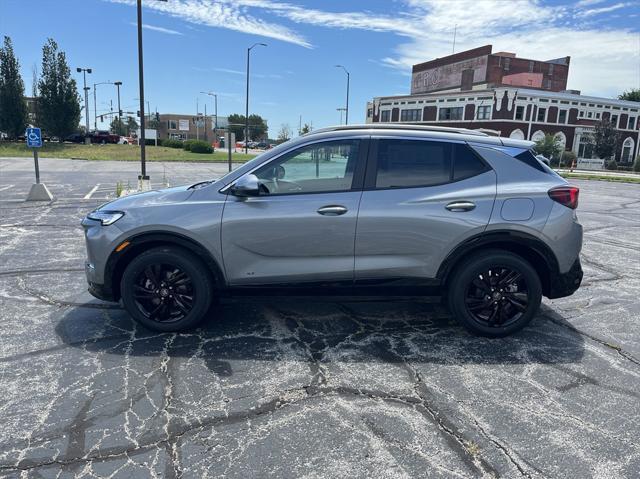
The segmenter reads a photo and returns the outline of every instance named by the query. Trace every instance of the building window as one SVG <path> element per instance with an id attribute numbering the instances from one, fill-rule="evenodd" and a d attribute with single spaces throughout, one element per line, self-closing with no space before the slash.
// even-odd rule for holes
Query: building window
<path id="1" fill-rule="evenodd" d="M 565 124 L 566 124 L 567 120 L 567 110 L 560 110 L 559 113 L 558 123 Z"/>
<path id="2" fill-rule="evenodd" d="M 439 115 L 438 119 L 441 121 L 446 120 L 462 120 L 463 114 L 463 107 L 451 107 L 449 108 L 439 108 Z"/>
<path id="3" fill-rule="evenodd" d="M 587 114 L 587 118 L 592 118 L 593 114 L 593 112 L 592 111 L 588 111 Z"/>
<path id="4" fill-rule="evenodd" d="M 617 128 L 618 124 L 618 115 L 611 115 L 610 119 L 610 123 L 612 124 L 614 128 Z"/>
<path id="5" fill-rule="evenodd" d="M 552 62 L 549 66 L 549 70 L 548 72 L 549 76 L 552 76 L 554 72 L 554 65 Z"/>
<path id="6" fill-rule="evenodd" d="M 622 150 L 621 161 L 623 163 L 630 163 L 632 159 L 632 155 L 634 144 L 634 143 L 633 139 L 629 137 L 624 141 Z"/>
<path id="7" fill-rule="evenodd" d="M 529 61 L 529 71 L 531 74 L 534 70 L 534 61 Z"/>
<path id="8" fill-rule="evenodd" d="M 505 71 L 509 71 L 510 69 L 510 59 L 511 58 L 508 57 L 504 58 L 504 69 Z"/>
<path id="9" fill-rule="evenodd" d="M 546 112 L 546 108 L 538 108 L 537 113 L 537 119 L 535 119 L 539 122 L 544 122 L 545 120 Z"/>
<path id="10" fill-rule="evenodd" d="M 628 122 L 628 129 L 633 130 L 635 127 L 635 117 L 629 117 Z"/>
<path id="11" fill-rule="evenodd" d="M 177 128 L 177 121 L 175 120 L 168 120 L 168 129 L 171 130 L 176 130 Z"/>
<path id="12" fill-rule="evenodd" d="M 372 108 L 368 108 L 367 113 L 367 118 L 371 118 L 372 116 L 373 111 Z"/>
<path id="13" fill-rule="evenodd" d="M 390 120 L 390 110 L 383 110 L 382 112 L 381 110 L 380 121 L 383 122 L 389 122 Z"/>
<path id="14" fill-rule="evenodd" d="M 419 109 L 406 109 L 401 111 L 401 121 L 420 121 L 420 116 L 421 110 Z"/>
<path id="15" fill-rule="evenodd" d="M 578 115 L 580 118 L 584 117 L 584 111 L 582 110 L 580 110 Z"/>
<path id="16" fill-rule="evenodd" d="M 596 112 L 596 119 L 600 119 L 601 115 L 601 114 L 600 112 Z"/>
<path id="17" fill-rule="evenodd" d="M 491 106 L 479 106 L 477 112 L 477 119 L 480 120 L 488 120 L 490 117 Z"/>
<path id="18" fill-rule="evenodd" d="M 518 106 L 516 107 L 515 118 L 517 120 L 523 120 L 524 118 L 524 111 L 525 107 L 523 106 Z"/>

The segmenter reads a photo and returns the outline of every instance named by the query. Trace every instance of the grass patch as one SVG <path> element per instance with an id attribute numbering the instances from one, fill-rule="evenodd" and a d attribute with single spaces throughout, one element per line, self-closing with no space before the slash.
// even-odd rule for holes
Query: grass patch
<path id="1" fill-rule="evenodd" d="M 39 150 L 40 156 L 44 158 L 77 158 L 93 160 L 139 161 L 140 157 L 139 147 L 134 145 L 120 145 L 116 144 L 94 145 L 59 143 L 53 143 L 47 142 Z M 151 146 L 146 146 L 146 161 L 173 161 L 224 162 L 228 161 L 228 154 L 226 150 L 216 150 L 215 153 L 207 154 L 194 153 L 180 149 Z M 31 157 L 34 153 L 23 143 L 0 142 L 0 157 Z M 246 155 L 242 153 L 232 153 L 232 162 L 245 162 L 254 157 L 254 155 Z"/>
<path id="2" fill-rule="evenodd" d="M 568 173 L 558 173 L 564 178 L 571 179 L 592 180 L 614 182 L 635 183 L 640 184 L 640 177 L 628 176 L 615 176 L 592 174 Z"/>

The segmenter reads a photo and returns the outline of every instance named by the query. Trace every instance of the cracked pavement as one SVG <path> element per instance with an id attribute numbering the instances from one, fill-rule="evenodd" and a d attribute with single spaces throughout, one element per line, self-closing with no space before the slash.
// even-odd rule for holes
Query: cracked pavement
<path id="1" fill-rule="evenodd" d="M 451 319 L 435 298 L 413 301 L 318 301 L 272 298 L 224 302 L 203 328 L 184 334 L 159 334 L 136 326 L 118 304 L 101 302 L 87 294 L 83 270 L 84 242 L 79 220 L 103 199 L 82 199 L 95 183 L 120 180 L 112 165 L 61 160 L 43 161 L 44 181 L 60 199 L 43 205 L 15 201 L 29 185 L 3 187 L 22 184 L 31 164 L 0 159 L 0 391 L 0 477 L 366 477 L 370 478 L 407 477 L 636 477 L 640 476 L 640 211 L 640 185 L 574 181 L 582 189 L 578 215 L 585 229 L 583 286 L 571 297 L 544 302 L 541 312 L 523 332 L 497 341 L 471 336 Z M 172 183 L 211 176 L 210 165 L 173 166 Z"/>

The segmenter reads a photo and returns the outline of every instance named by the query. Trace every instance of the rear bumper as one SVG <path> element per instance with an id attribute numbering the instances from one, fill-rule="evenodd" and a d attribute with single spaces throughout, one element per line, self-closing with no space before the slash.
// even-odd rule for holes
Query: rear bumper
<path id="1" fill-rule="evenodd" d="M 558 274 L 551 278 L 549 292 L 547 296 L 550 299 L 560 298 L 572 295 L 580 286 L 583 276 L 583 272 L 579 257 L 567 272 Z"/>

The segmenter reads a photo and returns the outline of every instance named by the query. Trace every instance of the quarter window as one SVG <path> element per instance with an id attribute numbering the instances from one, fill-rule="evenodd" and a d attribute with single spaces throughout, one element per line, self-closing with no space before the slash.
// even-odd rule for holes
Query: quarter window
<path id="1" fill-rule="evenodd" d="M 463 107 L 452 107 L 448 108 L 439 108 L 439 120 L 462 120 L 463 111 Z"/>
<path id="2" fill-rule="evenodd" d="M 293 151 L 259 169 L 255 173 L 266 190 L 264 194 L 281 194 L 312 193 L 346 191 L 351 189 L 355 167 L 358 160 L 360 140 L 345 140 L 341 141 L 325 142 L 306 146 Z"/>
<path id="3" fill-rule="evenodd" d="M 420 119 L 420 114 L 421 110 L 419 109 L 406 109 L 401 111 L 401 121 L 419 121 Z"/>

